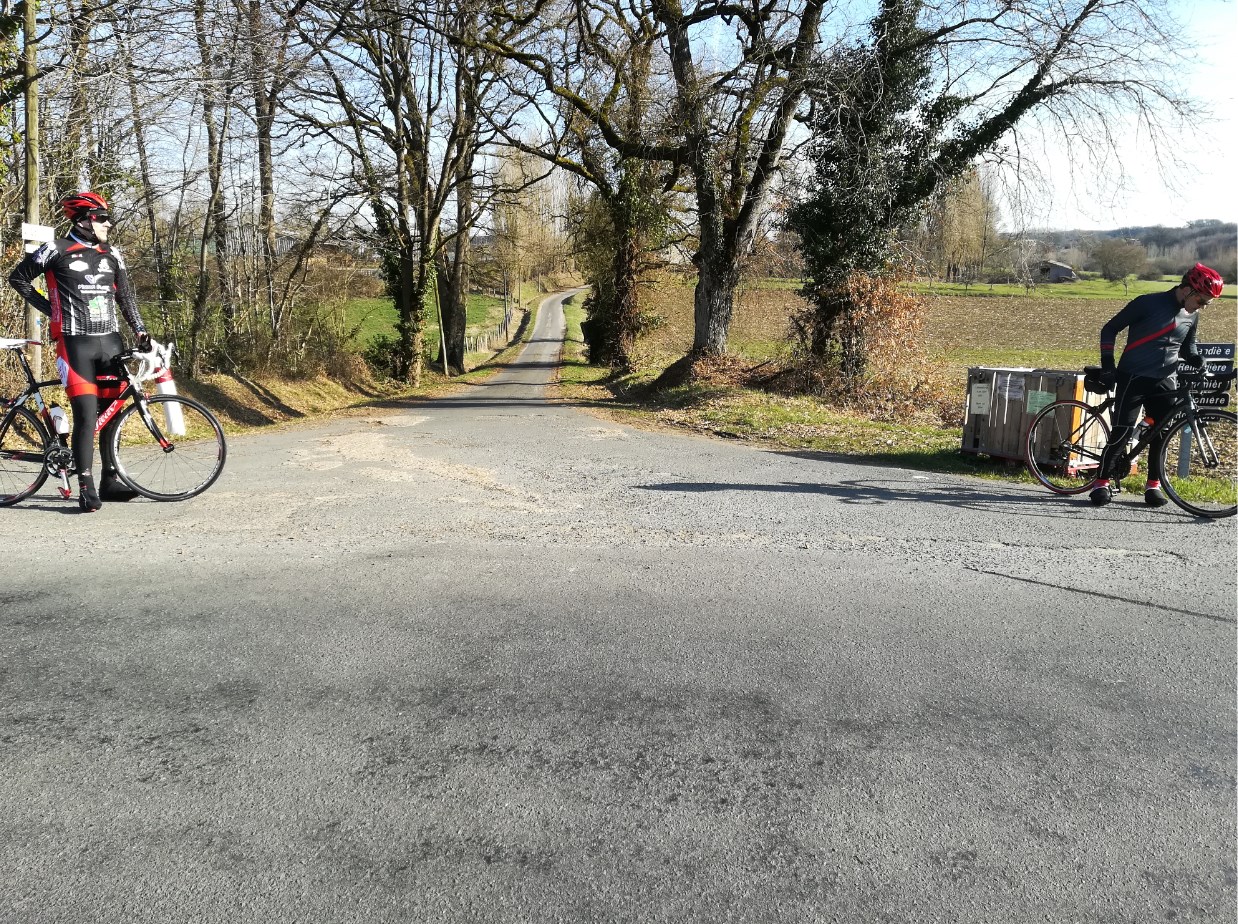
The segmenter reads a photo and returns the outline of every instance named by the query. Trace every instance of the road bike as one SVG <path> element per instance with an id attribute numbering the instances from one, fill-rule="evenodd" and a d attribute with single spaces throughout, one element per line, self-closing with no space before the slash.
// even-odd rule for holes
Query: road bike
<path id="1" fill-rule="evenodd" d="M 158 501 L 181 501 L 202 493 L 218 479 L 227 457 L 226 441 L 219 420 L 197 400 L 174 394 L 145 394 L 142 384 L 155 379 L 169 380 L 171 347 L 154 343 L 149 353 L 129 349 L 115 358 L 115 376 L 99 376 L 101 407 L 95 432 L 99 437 L 101 459 L 106 467 L 114 468 L 120 481 L 140 495 Z M 0 506 L 10 506 L 36 493 L 50 475 L 56 477 L 61 496 L 71 497 L 70 476 L 76 473 L 66 425 L 57 428 L 56 416 L 40 390 L 62 384 L 58 378 L 37 382 L 22 350 L 39 342 L 22 339 L 0 339 L 0 351 L 10 351 L 17 359 L 28 383 L 21 394 L 0 404 Z"/>
<path id="2" fill-rule="evenodd" d="M 1164 438 L 1161 453 L 1162 486 L 1170 499 L 1189 514 L 1210 518 L 1230 517 L 1238 511 L 1238 419 L 1233 412 L 1198 407 L 1191 389 L 1197 386 L 1198 378 L 1168 393 L 1174 400 L 1170 411 L 1158 421 L 1141 420 L 1126 451 L 1113 464 L 1114 472 L 1129 472 L 1157 436 Z M 1085 386 L 1090 393 L 1109 395 L 1097 406 L 1078 400 L 1060 400 L 1045 407 L 1032 420 L 1024 441 L 1024 457 L 1030 471 L 1041 484 L 1057 494 L 1074 495 L 1089 491 L 1099 478 L 1102 453 L 1108 441 L 1110 428 L 1105 415 L 1115 406 L 1116 399 L 1099 381 L 1100 367 L 1086 367 Z M 1237 373 L 1232 371 L 1223 376 L 1206 375 L 1202 378 L 1220 386 L 1233 381 Z M 1120 479 L 1114 479 L 1113 486 L 1120 492 Z"/>

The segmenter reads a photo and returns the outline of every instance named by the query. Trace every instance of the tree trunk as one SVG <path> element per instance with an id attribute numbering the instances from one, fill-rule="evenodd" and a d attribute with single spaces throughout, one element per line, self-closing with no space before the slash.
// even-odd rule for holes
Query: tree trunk
<path id="1" fill-rule="evenodd" d="M 639 263 L 643 250 L 639 231 L 628 222 L 617 227 L 616 251 L 613 266 L 614 303 L 613 308 L 613 343 L 608 360 L 613 367 L 622 371 L 630 371 L 632 367 L 632 353 L 639 330 L 639 302 L 638 281 Z"/>
<path id="2" fill-rule="evenodd" d="M 273 77 L 269 72 L 263 14 L 264 4 L 259 0 L 249 0 L 247 14 L 250 76 L 254 106 L 260 196 L 258 226 L 260 239 L 262 283 L 266 298 L 272 343 L 279 339 L 283 311 L 277 310 L 275 274 L 276 243 L 275 232 L 275 206 L 273 154 L 273 136 L 275 101 L 267 84 Z"/>
<path id="3" fill-rule="evenodd" d="M 715 252 L 702 255 L 698 262 L 698 279 L 694 299 L 695 327 L 693 353 L 699 355 L 722 355 L 726 352 L 727 335 L 733 311 L 735 292 L 739 282 L 739 270 L 736 262 L 727 252 L 728 248 L 720 248 Z"/>
<path id="4" fill-rule="evenodd" d="M 64 118 L 64 149 L 59 153 L 70 173 L 62 179 L 69 190 L 81 189 L 84 182 L 89 189 L 97 184 L 91 168 L 91 155 L 96 149 L 92 136 L 94 121 L 90 86 L 86 71 L 92 36 L 92 12 L 87 5 L 70 2 L 65 12 L 69 28 L 68 40 L 70 51 L 67 112 Z"/>
<path id="5" fill-rule="evenodd" d="M 236 307 L 233 297 L 231 276 L 228 266 L 228 217 L 223 195 L 223 160 L 228 121 L 226 109 L 222 122 L 217 121 L 220 102 L 217 90 L 220 66 L 212 37 L 208 34 L 204 0 L 196 0 L 194 9 L 197 38 L 202 71 L 203 120 L 207 135 L 207 168 L 210 195 L 207 208 L 208 220 L 204 229 L 204 247 L 208 236 L 214 247 L 214 259 L 219 297 L 222 308 L 226 338 L 230 344 L 236 333 Z M 224 89 L 225 104 L 229 92 Z"/>
<path id="6" fill-rule="evenodd" d="M 471 258 L 467 232 L 458 232 L 453 247 L 451 266 L 446 277 L 446 293 L 441 302 L 442 307 L 447 366 L 455 375 L 465 372 L 465 338 L 467 323 L 467 300 L 470 283 L 469 262 Z"/>
<path id="7" fill-rule="evenodd" d="M 155 269 L 162 333 L 165 337 L 173 334 L 168 307 L 179 298 L 171 275 L 170 262 L 165 254 L 156 214 L 156 193 L 152 182 L 151 167 L 146 144 L 146 124 L 138 94 L 136 76 L 132 68 L 132 60 L 126 36 L 121 37 L 122 47 L 127 66 L 125 70 L 142 186 L 144 211 L 151 240 L 152 257 Z"/>
<path id="8" fill-rule="evenodd" d="M 421 383 L 421 354 L 424 342 L 424 288 L 419 282 L 417 251 L 406 243 L 401 248 L 398 258 L 399 282 L 393 294 L 398 315 L 397 324 L 398 343 L 393 364 L 395 377 L 416 387 Z"/>

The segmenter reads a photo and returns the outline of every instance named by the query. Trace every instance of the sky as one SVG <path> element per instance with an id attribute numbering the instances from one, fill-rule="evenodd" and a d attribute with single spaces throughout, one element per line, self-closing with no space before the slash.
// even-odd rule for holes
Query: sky
<path id="1" fill-rule="evenodd" d="M 1180 135 L 1172 153 L 1179 163 L 1161 168 L 1154 160 L 1146 136 L 1131 125 L 1121 141 L 1123 152 L 1121 169 L 1112 162 L 1100 171 L 1090 170 L 1061 150 L 1044 152 L 1044 166 L 1052 178 L 1051 189 L 1041 196 L 1031 226 L 1053 229 L 1109 230 L 1122 227 L 1163 225 L 1176 228 L 1194 220 L 1216 219 L 1228 222 L 1238 221 L 1238 100 L 1235 50 L 1238 46 L 1238 0 L 1173 0 L 1174 13 L 1194 38 L 1195 56 L 1183 62 L 1179 75 L 1187 91 L 1210 116 L 1189 138 Z"/>

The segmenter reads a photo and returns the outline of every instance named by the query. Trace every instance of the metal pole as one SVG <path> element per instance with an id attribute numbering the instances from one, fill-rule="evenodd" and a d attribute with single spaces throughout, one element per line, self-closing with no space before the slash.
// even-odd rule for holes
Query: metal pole
<path id="1" fill-rule="evenodd" d="M 32 225 L 40 224 L 40 207 L 38 145 L 39 126 L 38 121 L 37 48 L 35 36 L 37 0 L 25 0 L 23 74 L 25 82 L 25 203 L 26 221 Z M 39 313 L 33 306 L 27 305 L 26 316 L 26 339 L 41 341 Z M 33 347 L 31 359 L 32 370 L 37 381 L 42 377 L 42 345 Z"/>
<path id="2" fill-rule="evenodd" d="M 1179 448 L 1179 455 L 1177 465 L 1177 474 L 1178 478 L 1184 480 L 1189 477 L 1190 461 L 1193 435 L 1191 427 L 1188 426 L 1183 428 L 1181 435 L 1181 440 Z"/>

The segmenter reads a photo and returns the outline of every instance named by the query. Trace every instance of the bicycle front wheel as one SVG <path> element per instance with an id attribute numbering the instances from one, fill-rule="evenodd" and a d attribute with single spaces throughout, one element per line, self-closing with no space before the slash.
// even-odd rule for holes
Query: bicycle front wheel
<path id="1" fill-rule="evenodd" d="M 1162 483 L 1168 496 L 1181 508 L 1196 516 L 1218 518 L 1233 516 L 1238 509 L 1238 419 L 1233 413 L 1215 410 L 1198 411 L 1194 427 L 1189 419 L 1184 419 L 1169 429 L 1161 455 Z"/>
<path id="2" fill-rule="evenodd" d="M 1024 456 L 1029 470 L 1043 486 L 1058 494 L 1071 495 L 1088 491 L 1098 478 L 1101 456 L 1108 441 L 1109 427 L 1094 407 L 1078 401 L 1060 401 L 1046 406 L 1033 420 L 1025 437 Z"/>
<path id="3" fill-rule="evenodd" d="M 110 451 L 119 479 L 143 496 L 160 501 L 178 501 L 194 497 L 211 486 L 221 473 L 226 457 L 226 444 L 221 425 L 211 412 L 194 400 L 179 395 L 155 395 L 146 400 L 153 426 L 148 426 L 137 403 L 128 405 L 108 427 Z"/>
<path id="4" fill-rule="evenodd" d="M 12 505 L 34 494 L 43 484 L 48 476 L 45 460 L 49 440 L 46 430 L 33 412 L 21 405 L 10 409 L 0 424 L 0 506 Z"/>

